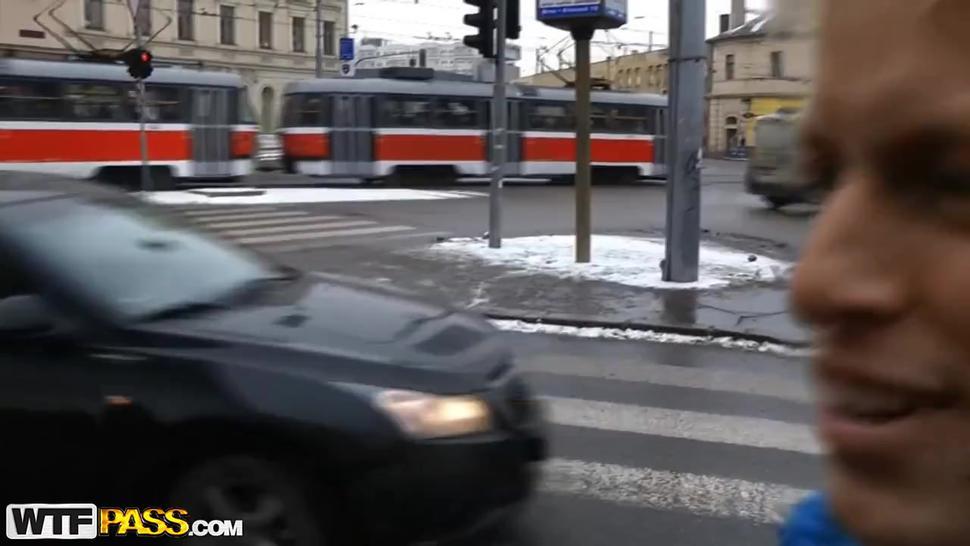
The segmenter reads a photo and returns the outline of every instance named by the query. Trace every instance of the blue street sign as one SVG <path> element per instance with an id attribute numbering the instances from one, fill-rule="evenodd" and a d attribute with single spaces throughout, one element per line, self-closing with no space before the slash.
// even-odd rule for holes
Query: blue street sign
<path id="1" fill-rule="evenodd" d="M 350 37 L 341 37 L 339 44 L 340 61 L 350 61 L 354 59 L 355 55 L 354 39 Z"/>
<path id="2" fill-rule="evenodd" d="M 560 28 L 568 29 L 578 26 L 590 26 L 594 28 L 616 28 L 626 23 L 627 17 L 627 0 L 537 0 L 537 19 L 541 22 Z"/>

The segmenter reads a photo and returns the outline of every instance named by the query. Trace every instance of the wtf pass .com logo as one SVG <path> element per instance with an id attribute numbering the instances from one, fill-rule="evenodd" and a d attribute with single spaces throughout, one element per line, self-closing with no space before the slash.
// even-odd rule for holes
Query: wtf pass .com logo
<path id="1" fill-rule="evenodd" d="M 238 537 L 243 535 L 242 520 L 191 520 L 186 510 L 177 508 L 100 508 L 93 504 L 80 503 L 74 504 L 35 504 L 11 504 L 6 506 L 5 529 L 6 538 L 11 540 L 34 539 L 94 539 L 100 537 L 118 536 L 157 537 L 161 536 L 176 537 L 193 536 Z"/>

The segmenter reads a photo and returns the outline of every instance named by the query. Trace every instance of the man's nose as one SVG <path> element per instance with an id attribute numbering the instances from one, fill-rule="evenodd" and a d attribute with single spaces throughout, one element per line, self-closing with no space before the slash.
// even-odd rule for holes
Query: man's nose
<path id="1" fill-rule="evenodd" d="M 792 302 L 795 311 L 802 319 L 817 326 L 833 326 L 839 324 L 858 324 L 860 320 L 882 322 L 890 319 L 906 305 L 906 280 L 909 261 L 906 250 L 907 231 L 904 213 L 896 208 L 889 197 L 876 181 L 860 176 L 844 184 L 831 195 L 819 217 L 796 269 L 792 284 Z"/>

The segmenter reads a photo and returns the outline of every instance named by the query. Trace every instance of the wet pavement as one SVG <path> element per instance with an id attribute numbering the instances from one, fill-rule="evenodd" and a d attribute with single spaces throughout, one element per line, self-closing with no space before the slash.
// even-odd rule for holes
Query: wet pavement
<path id="1" fill-rule="evenodd" d="M 368 280 L 413 292 L 491 316 L 568 325 L 649 329 L 701 335 L 726 335 L 805 346 L 809 341 L 809 332 L 794 320 L 789 312 L 787 283 L 783 281 L 761 282 L 710 290 L 669 290 L 634 287 L 610 282 L 561 278 L 539 273 L 527 273 L 466 258 L 452 259 L 423 252 L 418 248 L 393 250 L 352 246 L 334 246 L 323 252 L 294 253 L 285 255 L 285 260 L 303 268 Z M 742 250 L 787 259 L 771 242 L 752 239 L 720 237 L 716 242 L 735 246 Z M 646 263 L 643 267 L 656 267 L 659 276 L 659 265 Z"/>

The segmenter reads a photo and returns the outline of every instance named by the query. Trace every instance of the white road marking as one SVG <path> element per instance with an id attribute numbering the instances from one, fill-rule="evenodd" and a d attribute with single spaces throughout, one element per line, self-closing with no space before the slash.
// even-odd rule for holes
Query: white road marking
<path id="1" fill-rule="evenodd" d="M 270 212 L 278 210 L 276 207 L 264 207 L 254 206 L 252 207 L 206 207 L 202 208 L 198 207 L 184 208 L 179 208 L 178 212 L 183 215 L 190 216 L 196 216 L 214 214 L 254 213 L 261 212 Z"/>
<path id="2" fill-rule="evenodd" d="M 789 423 L 761 418 L 745 417 L 621 404 L 609 402 L 552 397 L 544 397 L 549 411 L 549 420 L 555 424 L 693 440 L 772 449 L 811 454 L 821 454 L 823 450 L 816 439 L 813 428 L 809 425 Z"/>
<path id="3" fill-rule="evenodd" d="M 225 231 L 220 232 L 223 236 L 232 237 L 241 237 L 253 235 L 296 232 L 307 232 L 314 229 L 313 234 L 327 233 L 319 230 L 330 230 L 336 228 L 342 228 L 355 227 L 369 225 L 376 225 L 376 223 L 371 221 L 349 221 L 347 222 L 338 222 L 309 224 L 289 225 Z"/>
<path id="4" fill-rule="evenodd" d="M 522 357 L 519 362 L 521 370 L 566 376 L 604 379 L 636 383 L 641 383 L 764 396 L 800 402 L 813 402 L 813 397 L 805 381 L 761 373 L 751 373 L 719 369 L 701 369 L 666 365 L 649 362 L 598 361 L 558 354 L 539 358 Z"/>
<path id="5" fill-rule="evenodd" d="M 274 252 L 295 252 L 327 247 L 344 243 L 343 241 L 337 240 L 310 241 L 306 243 L 286 246 L 287 245 L 275 245 L 273 248 Z M 380 241 L 422 237 L 427 237 L 429 240 L 439 236 L 446 236 L 451 234 L 444 232 L 411 232 L 409 233 L 392 233 L 379 237 Z"/>
<path id="6" fill-rule="evenodd" d="M 292 217 L 260 220 L 248 221 L 233 221 L 227 222 L 205 223 L 204 225 L 214 229 L 243 228 L 261 226 L 284 225 L 295 225 L 299 223 L 305 223 L 318 222 L 351 218 L 346 216 L 328 215 L 320 215 L 318 216 Z"/>
<path id="7" fill-rule="evenodd" d="M 555 458 L 544 465 L 540 490 L 553 493 L 577 495 L 615 503 L 669 511 L 683 511 L 702 516 L 741 519 L 767 524 L 781 522 L 790 506 L 811 492 L 782 485 L 736 479 L 650 469 L 625 467 L 617 465 Z"/>
<path id="8" fill-rule="evenodd" d="M 369 228 L 340 230 L 328 232 L 310 233 L 299 233 L 286 235 L 249 237 L 234 239 L 234 241 L 240 244 L 253 245 L 268 244 L 292 241 L 322 239 L 335 237 L 339 237 L 408 231 L 416 229 L 408 226 L 384 226 Z"/>
<path id="9" fill-rule="evenodd" d="M 244 220 L 251 220 L 273 218 L 280 218 L 308 216 L 308 213 L 301 211 L 278 211 L 274 212 L 249 213 L 245 214 L 222 214 L 200 215 L 192 218 L 193 221 L 204 223 L 215 221 Z"/>

